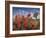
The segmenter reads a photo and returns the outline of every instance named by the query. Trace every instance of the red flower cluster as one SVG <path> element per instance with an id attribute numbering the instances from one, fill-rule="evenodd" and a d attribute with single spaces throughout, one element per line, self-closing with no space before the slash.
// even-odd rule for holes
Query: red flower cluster
<path id="1" fill-rule="evenodd" d="M 25 17 L 24 19 L 24 27 L 27 28 L 28 22 L 28 21 Z"/>

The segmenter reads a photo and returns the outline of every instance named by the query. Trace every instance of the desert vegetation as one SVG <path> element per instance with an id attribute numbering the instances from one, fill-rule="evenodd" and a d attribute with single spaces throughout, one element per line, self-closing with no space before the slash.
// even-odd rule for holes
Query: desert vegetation
<path id="1" fill-rule="evenodd" d="M 40 26 L 40 21 L 39 14 L 32 14 L 34 13 L 30 14 L 26 15 L 28 16 L 20 15 L 13 16 L 13 30 L 32 30 L 41 29 L 39 28 Z"/>

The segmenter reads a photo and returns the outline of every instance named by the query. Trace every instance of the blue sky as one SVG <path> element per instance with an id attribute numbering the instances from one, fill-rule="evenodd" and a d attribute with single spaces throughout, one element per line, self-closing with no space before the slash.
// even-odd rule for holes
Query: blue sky
<path id="1" fill-rule="evenodd" d="M 18 14 L 22 13 L 20 14 L 23 15 L 33 12 L 31 13 L 39 13 L 40 12 L 40 8 L 30 8 L 18 7 L 14 7 L 12 8 L 13 12 L 13 16 L 15 16 L 17 12 Z"/>

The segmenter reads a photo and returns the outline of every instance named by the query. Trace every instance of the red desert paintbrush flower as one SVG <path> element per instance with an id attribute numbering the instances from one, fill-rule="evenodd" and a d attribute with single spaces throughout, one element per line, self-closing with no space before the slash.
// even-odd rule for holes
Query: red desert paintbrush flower
<path id="1" fill-rule="evenodd" d="M 21 26 L 21 21 L 18 16 L 16 16 L 17 22 L 17 27 L 20 28 Z"/>
<path id="2" fill-rule="evenodd" d="M 18 18 L 17 23 L 19 29 L 21 25 L 21 22 Z"/>
<path id="3" fill-rule="evenodd" d="M 26 18 L 24 18 L 24 19 L 24 26 L 26 29 L 28 22 Z"/>

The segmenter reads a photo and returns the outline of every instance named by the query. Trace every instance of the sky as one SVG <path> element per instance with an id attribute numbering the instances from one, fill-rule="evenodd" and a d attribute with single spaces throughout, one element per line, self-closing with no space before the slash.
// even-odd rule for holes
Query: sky
<path id="1" fill-rule="evenodd" d="M 13 7 L 12 10 L 13 10 L 12 13 L 13 11 L 13 16 L 16 16 L 17 13 L 21 15 L 26 15 L 30 13 L 40 13 L 40 8 L 30 8 L 18 7 Z"/>

